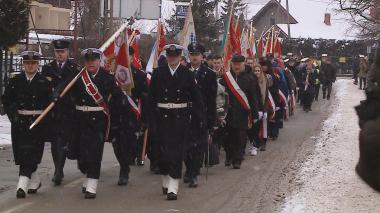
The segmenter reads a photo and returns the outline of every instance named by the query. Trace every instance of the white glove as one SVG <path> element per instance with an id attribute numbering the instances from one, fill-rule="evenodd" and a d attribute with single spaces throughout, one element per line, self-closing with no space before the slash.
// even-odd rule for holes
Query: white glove
<path id="1" fill-rule="evenodd" d="M 267 119 L 268 117 L 268 115 L 266 111 L 263 115 L 263 119 Z"/>
<path id="2" fill-rule="evenodd" d="M 263 114 L 265 114 L 261 111 L 259 111 L 258 114 L 258 118 L 260 121 L 263 117 Z"/>

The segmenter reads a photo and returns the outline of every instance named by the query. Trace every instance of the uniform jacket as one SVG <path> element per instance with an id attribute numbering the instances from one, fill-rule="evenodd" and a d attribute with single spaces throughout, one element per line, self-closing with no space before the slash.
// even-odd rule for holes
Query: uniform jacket
<path id="1" fill-rule="evenodd" d="M 150 99 L 152 112 L 151 115 L 151 128 L 155 133 L 159 147 L 159 162 L 165 164 L 165 165 L 170 164 L 169 171 L 167 171 L 172 178 L 181 178 L 182 169 L 181 171 L 185 147 L 188 141 L 188 133 L 190 129 L 190 115 L 195 116 L 205 124 L 204 112 L 204 108 L 201 94 L 196 82 L 194 75 L 188 68 L 181 65 L 180 64 L 173 76 L 168 65 L 163 65 L 154 70 L 151 80 L 150 89 Z M 185 103 L 189 104 L 192 108 L 172 109 L 158 108 L 157 103 L 177 103 L 175 104 Z"/>
<path id="2" fill-rule="evenodd" d="M 107 120 L 104 111 L 86 112 L 76 110 L 75 116 L 76 130 L 76 136 L 69 148 L 70 159 L 75 159 L 79 158 L 81 160 L 91 162 L 101 162 L 102 157 Z M 97 74 L 93 76 L 89 74 L 92 81 L 95 84 L 107 105 L 110 107 L 109 102 L 113 102 L 112 107 L 121 107 L 120 103 L 122 94 L 121 90 L 116 84 L 113 76 L 109 74 L 102 68 L 100 68 Z M 87 92 L 84 83 L 80 77 L 74 86 L 72 93 L 72 96 L 75 106 L 86 106 L 97 107 L 99 106 Z M 113 118 L 111 116 L 111 123 Z"/>
<path id="3" fill-rule="evenodd" d="M 42 75 L 52 84 L 53 88 L 53 99 L 56 99 L 56 105 L 51 112 L 50 126 L 55 126 L 55 128 L 50 131 L 47 140 L 50 141 L 55 141 L 59 137 L 65 137 L 64 141 L 70 140 L 72 132 L 72 126 L 73 117 L 75 112 L 75 108 L 71 98 L 70 91 L 66 95 L 61 98 L 58 98 L 60 94 L 67 85 L 77 74 L 79 72 L 75 63 L 69 60 L 65 62 L 62 68 L 59 68 L 56 59 L 50 63 L 42 67 Z"/>
<path id="4" fill-rule="evenodd" d="M 200 89 L 202 96 L 203 101 L 205 108 L 205 116 L 207 119 L 207 123 L 206 125 L 209 130 L 215 126 L 216 118 L 216 104 L 217 86 L 216 73 L 214 72 L 204 64 L 201 64 L 201 65 L 197 71 L 193 71 L 195 76 L 195 78 Z"/>
<path id="5" fill-rule="evenodd" d="M 22 73 L 10 79 L 9 83 L 6 87 L 2 99 L 4 109 L 11 123 L 12 145 L 16 164 L 40 163 L 42 156 L 44 135 L 46 132 L 46 125 L 42 122 L 29 131 L 29 126 L 34 122 L 38 115 L 22 115 L 18 113 L 18 110 L 44 110 L 50 102 L 51 98 L 52 89 L 50 84 L 41 74 L 37 73 L 31 81 L 30 84 L 27 80 L 25 73 Z"/>

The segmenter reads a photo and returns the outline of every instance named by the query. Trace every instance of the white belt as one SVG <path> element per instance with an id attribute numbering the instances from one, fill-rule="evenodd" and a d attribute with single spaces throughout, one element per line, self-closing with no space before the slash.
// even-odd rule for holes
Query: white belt
<path id="1" fill-rule="evenodd" d="M 18 114 L 23 115 L 39 115 L 43 113 L 43 111 L 41 110 L 18 110 Z"/>
<path id="2" fill-rule="evenodd" d="M 78 104 L 75 108 L 80 111 L 87 112 L 103 111 L 103 107 L 99 107 L 85 106 L 78 106 Z"/>
<path id="3" fill-rule="evenodd" d="M 156 105 L 160 108 L 171 109 L 177 109 L 184 108 L 188 107 L 188 104 L 186 103 L 182 103 L 178 104 L 174 103 L 159 103 Z"/>

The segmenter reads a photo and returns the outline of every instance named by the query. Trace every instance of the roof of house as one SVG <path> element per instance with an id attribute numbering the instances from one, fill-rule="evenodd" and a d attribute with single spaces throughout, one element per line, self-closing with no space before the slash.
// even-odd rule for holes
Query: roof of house
<path id="1" fill-rule="evenodd" d="M 277 1 L 275 0 L 271 0 L 268 2 L 262 7 L 258 11 L 252 18 L 253 21 L 256 21 L 262 17 L 265 13 L 267 11 L 272 7 L 276 6 L 277 8 L 278 6 L 278 12 L 283 14 L 286 15 L 288 14 L 287 10 Z M 289 18 L 290 24 L 296 24 L 299 22 L 290 14 L 289 13 Z"/>

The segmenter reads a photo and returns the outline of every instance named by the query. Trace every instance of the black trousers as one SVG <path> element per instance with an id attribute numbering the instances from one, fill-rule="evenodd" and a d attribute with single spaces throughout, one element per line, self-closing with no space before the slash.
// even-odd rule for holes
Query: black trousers
<path id="1" fill-rule="evenodd" d="M 129 155 L 129 148 L 128 141 L 124 140 L 121 139 L 123 138 L 117 137 L 116 137 L 112 144 L 114 152 L 115 155 L 120 165 L 120 170 L 121 170 L 123 174 L 129 174 L 130 170 L 129 163 L 130 162 Z"/>
<path id="2" fill-rule="evenodd" d="M 55 141 L 51 142 L 51 150 L 54 164 L 56 172 L 61 172 L 62 174 L 64 167 L 68 149 L 68 141 L 63 140 L 63 138 L 62 137 L 58 137 Z"/>
<path id="3" fill-rule="evenodd" d="M 320 84 L 316 84 L 315 87 L 315 100 L 318 100 L 319 96 L 320 88 Z"/>
<path id="4" fill-rule="evenodd" d="M 150 168 L 153 169 L 157 168 L 158 167 L 159 155 L 159 148 L 160 150 L 159 144 L 158 144 L 156 139 L 155 132 L 150 129 L 149 128 L 147 147 L 147 154 L 150 161 Z"/>
<path id="5" fill-rule="evenodd" d="M 100 175 L 101 166 L 101 162 L 82 162 L 78 161 L 78 167 L 81 172 L 87 176 L 87 178 L 98 179 L 99 179 Z"/>
<path id="6" fill-rule="evenodd" d="M 360 89 L 365 89 L 366 87 L 366 78 L 364 78 L 360 77 L 359 86 Z"/>
<path id="7" fill-rule="evenodd" d="M 261 122 L 259 121 L 254 124 L 251 129 L 247 130 L 248 137 L 250 141 L 250 142 L 254 147 L 259 148 L 264 143 L 262 139 L 259 137 L 260 125 Z"/>
<path id="8" fill-rule="evenodd" d="M 202 144 L 192 144 L 186 151 L 184 161 L 186 168 L 185 176 L 190 177 L 195 177 L 200 174 L 200 169 L 202 166 L 203 158 L 204 154 L 204 150 Z"/>
<path id="9" fill-rule="evenodd" d="M 227 135 L 226 144 L 226 160 L 231 162 L 234 163 L 241 164 L 245 151 L 247 140 L 247 129 L 242 129 L 230 127 L 227 127 L 228 137 Z"/>
<path id="10" fill-rule="evenodd" d="M 32 173 L 34 173 L 37 169 L 38 165 L 36 164 L 23 164 L 19 166 L 19 176 L 25 176 L 29 178 L 31 178 Z"/>
<path id="11" fill-rule="evenodd" d="M 323 85 L 322 90 L 324 99 L 326 96 L 326 91 L 327 93 L 327 98 L 330 98 L 332 89 L 332 84 L 331 82 L 324 84 Z"/>

